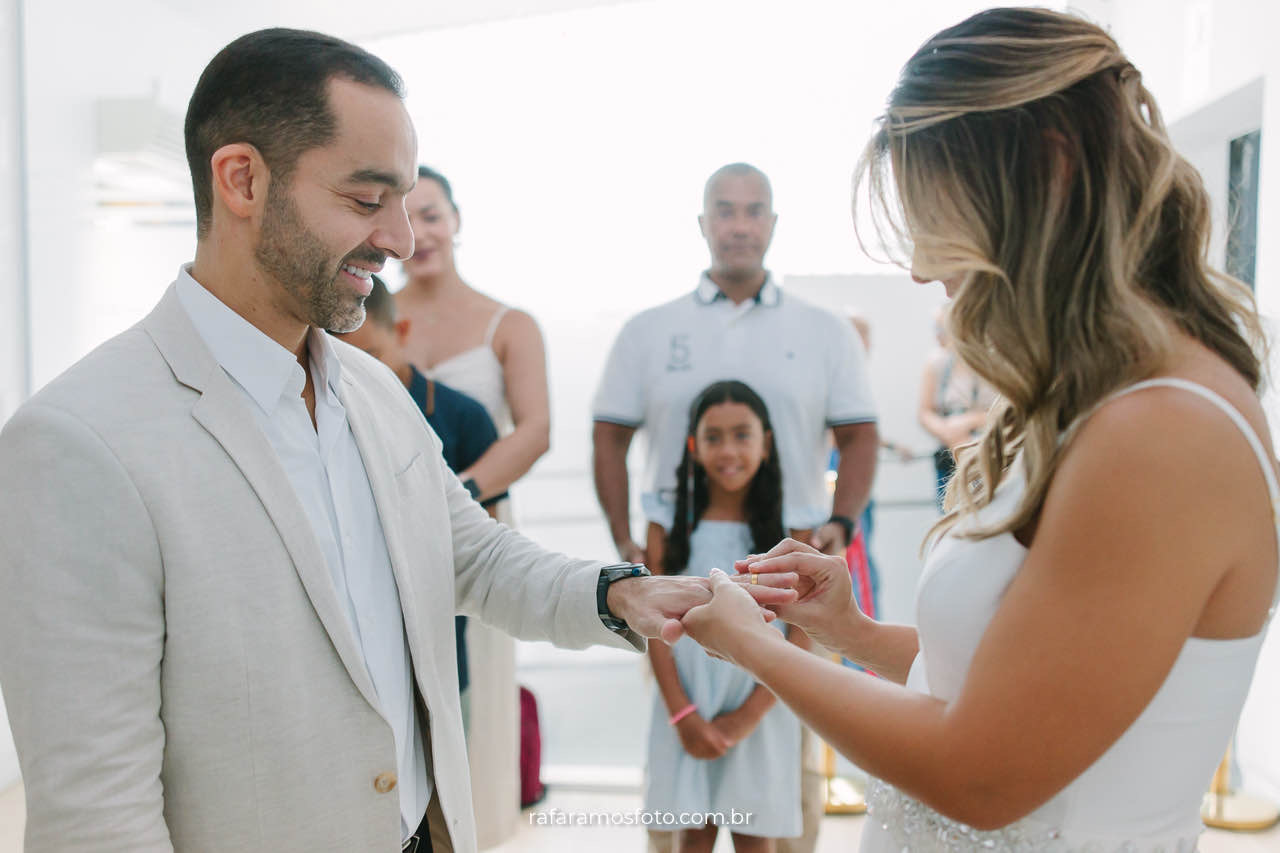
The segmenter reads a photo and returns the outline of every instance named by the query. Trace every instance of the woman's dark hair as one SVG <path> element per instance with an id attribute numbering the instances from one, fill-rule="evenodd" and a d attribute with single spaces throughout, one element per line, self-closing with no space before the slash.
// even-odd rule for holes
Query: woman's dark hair
<path id="1" fill-rule="evenodd" d="M 441 187 L 446 199 L 455 212 L 458 213 L 458 207 L 454 199 L 452 188 L 450 183 L 446 177 L 441 173 L 425 165 L 419 165 L 418 170 L 418 178 L 431 180 L 437 183 Z"/>
<path id="2" fill-rule="evenodd" d="M 677 471 L 675 517 L 668 535 L 662 570 L 667 574 L 681 574 L 686 570 L 690 554 L 690 537 L 710 502 L 706 470 L 692 459 L 687 439 L 695 436 L 698 424 L 708 409 L 721 403 L 739 403 L 745 405 L 758 417 L 767 436 L 774 434 L 766 405 L 755 391 L 742 382 L 729 380 L 714 383 L 702 391 L 691 405 L 684 451 Z M 782 519 L 782 473 L 775 447 L 770 447 L 748 488 L 745 504 L 746 519 L 752 535 L 754 551 L 764 553 L 785 537 Z"/>

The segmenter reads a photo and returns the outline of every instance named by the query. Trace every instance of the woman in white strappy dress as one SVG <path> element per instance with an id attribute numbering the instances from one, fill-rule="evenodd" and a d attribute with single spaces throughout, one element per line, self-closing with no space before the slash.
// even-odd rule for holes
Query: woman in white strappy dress
<path id="1" fill-rule="evenodd" d="M 856 611 L 844 563 L 789 541 L 713 580 L 713 601 L 686 614 L 682 628 L 707 647 L 749 670 L 826 740 L 874 776 L 863 851 L 1041 850 L 1146 853 L 1196 850 L 1201 797 L 1241 711 L 1278 593 L 1280 493 L 1268 426 L 1260 405 L 1262 336 L 1249 288 L 1208 267 L 1209 205 L 1198 175 L 1174 152 L 1142 78 L 1104 31 L 1076 18 L 1039 9 L 999 9 L 982 13 L 932 38 L 909 60 L 860 171 L 883 213 L 899 214 L 917 280 L 941 279 L 952 301 L 948 322 L 960 357 L 1000 394 L 980 439 L 962 449 L 917 590 L 917 627 L 876 623 Z M 876 679 L 791 650 L 759 616 L 750 589 L 795 588 L 797 601 L 776 607 L 779 616 L 881 676 Z"/>
<path id="2" fill-rule="evenodd" d="M 405 337 L 406 353 L 422 373 L 470 396 L 485 406 L 501 437 L 472 467 L 458 475 L 480 500 L 503 494 L 549 447 L 549 398 L 542 336 L 535 321 L 523 311 L 511 309 L 465 284 L 457 270 L 453 252 L 460 219 L 447 178 L 426 167 L 419 167 L 419 182 L 405 200 L 415 238 L 415 254 L 403 263 L 408 283 L 395 295 L 399 318 L 408 321 Z M 470 619 L 466 630 L 470 675 L 470 707 L 469 749 L 479 845 L 488 848 L 513 833 L 519 808 L 517 693 L 514 672 L 514 642 L 506 635 Z M 510 526 L 513 522 L 509 499 L 496 504 L 496 517 Z"/>

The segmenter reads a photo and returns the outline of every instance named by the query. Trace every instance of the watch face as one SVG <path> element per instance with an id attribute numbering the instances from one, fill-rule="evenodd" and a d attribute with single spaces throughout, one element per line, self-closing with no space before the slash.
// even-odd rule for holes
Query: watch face
<path id="1" fill-rule="evenodd" d="M 650 572 L 643 564 L 635 563 L 622 563 L 607 566 L 602 569 L 602 573 L 606 574 L 611 581 L 628 577 L 650 576 Z"/>

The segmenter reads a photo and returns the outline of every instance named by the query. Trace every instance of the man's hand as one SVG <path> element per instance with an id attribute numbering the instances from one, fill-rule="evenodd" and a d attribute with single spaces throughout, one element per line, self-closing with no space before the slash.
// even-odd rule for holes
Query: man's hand
<path id="1" fill-rule="evenodd" d="M 817 550 L 825 554 L 843 557 L 849 545 L 844 526 L 835 522 L 827 522 L 816 529 L 811 536 L 808 544 Z"/>
<path id="2" fill-rule="evenodd" d="M 785 589 L 763 584 L 747 587 L 733 581 L 720 569 L 712 569 L 708 581 L 713 594 L 709 603 L 691 609 L 682 620 L 682 628 L 711 655 L 744 666 L 736 655 L 754 643 L 765 642 L 787 642 L 781 633 L 767 626 L 770 617 L 775 615 L 770 611 L 761 609 L 762 600 L 782 594 L 794 602 L 795 574 L 785 576 L 790 582 Z M 665 631 L 662 639 L 669 639 Z"/>
<path id="3" fill-rule="evenodd" d="M 710 585 L 706 577 L 664 576 L 625 578 L 610 584 L 607 594 L 607 605 L 610 613 L 626 621 L 631 630 L 649 639 L 661 638 L 669 644 L 676 642 L 684 632 L 681 622 L 688 610 L 711 601 Z M 755 595 L 759 607 L 789 603 L 795 600 L 796 593 L 792 589 L 762 588 Z M 768 622 L 777 617 L 770 611 L 761 609 L 759 614 Z"/>
<path id="4" fill-rule="evenodd" d="M 647 555 L 644 549 L 638 544 L 629 538 L 616 543 L 620 557 L 625 562 L 647 564 Z"/>
<path id="5" fill-rule="evenodd" d="M 680 720 L 675 727 L 684 749 L 692 757 L 704 760 L 713 760 L 722 757 L 732 745 L 718 729 L 695 711 Z"/>
<path id="6" fill-rule="evenodd" d="M 679 621 L 689 609 L 711 600 L 707 579 L 700 577 L 676 576 L 654 576 L 621 579 L 612 583 L 607 591 L 607 604 L 609 612 L 625 621 L 630 629 L 647 638 L 663 637 L 670 643 L 679 637 Z M 667 632 L 675 632 L 669 640 L 662 632 L 665 623 L 676 623 Z"/>

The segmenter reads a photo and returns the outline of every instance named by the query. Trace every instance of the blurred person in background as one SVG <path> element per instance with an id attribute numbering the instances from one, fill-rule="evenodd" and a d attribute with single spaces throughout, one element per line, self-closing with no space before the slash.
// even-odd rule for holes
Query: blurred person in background
<path id="1" fill-rule="evenodd" d="M 394 296 L 399 317 L 409 321 L 404 347 L 410 361 L 429 378 L 437 379 L 484 404 L 501 435 L 490 450 L 459 475 L 479 500 L 508 490 L 550 447 L 549 397 L 543 337 L 532 316 L 506 306 L 468 285 L 458 273 L 454 252 L 461 219 L 448 178 L 427 166 L 418 166 L 418 182 L 405 201 L 415 235 L 415 253 L 403 262 L 407 282 Z"/>
<path id="2" fill-rule="evenodd" d="M 634 316 L 622 328 L 609 353 L 593 403 L 593 470 L 597 496 L 614 542 L 624 559 L 644 561 L 650 542 L 660 541 L 673 524 L 676 471 L 684 452 L 689 406 L 701 390 L 717 380 L 740 380 L 756 390 L 772 414 L 775 446 L 783 476 L 783 527 L 823 551 L 844 556 L 857 531 L 857 520 L 869 498 L 878 448 L 876 417 L 863 347 L 853 328 L 839 317 L 784 291 L 763 264 L 777 221 L 769 178 L 759 169 L 743 162 L 717 168 L 704 185 L 702 211 L 697 220 L 710 254 L 710 266 L 698 278 L 692 292 Z M 808 853 L 814 849 L 824 804 L 813 739 L 804 732 L 803 837 L 779 839 L 780 853 Z M 631 529 L 627 451 L 638 430 L 646 439 L 642 504 L 647 527 L 644 547 L 635 541 Z M 827 487 L 828 429 L 841 456 L 832 496 Z M 651 842 L 661 851 L 669 844 L 670 833 L 650 832 Z"/>
<path id="3" fill-rule="evenodd" d="M 415 239 L 414 254 L 403 262 L 407 283 L 394 295 L 399 316 L 410 324 L 403 346 L 411 362 L 427 377 L 438 380 L 484 404 L 501 438 L 458 475 L 475 498 L 486 501 L 507 492 L 550 447 L 550 408 L 544 344 L 540 330 L 531 315 L 503 304 L 466 284 L 457 270 L 455 252 L 461 219 L 449 180 L 437 170 L 419 165 L 417 184 L 405 199 Z M 476 812 L 492 819 L 480 822 L 480 846 L 492 846 L 513 831 L 519 808 L 518 740 L 519 730 L 514 642 L 506 635 L 473 621 L 467 630 L 472 696 L 470 753 Z M 511 527 L 515 523 L 510 500 L 497 502 L 497 518 Z"/>
<path id="4" fill-rule="evenodd" d="M 735 853 L 776 853 L 778 839 L 801 836 L 801 727 L 793 714 L 747 673 L 733 664 L 709 657 L 696 642 L 685 637 L 673 645 L 650 644 L 650 663 L 657 687 L 650 721 L 643 808 L 647 812 L 666 813 L 729 814 L 732 809 L 752 815 L 744 827 L 709 818 L 703 825 L 676 830 L 674 841 L 679 853 L 711 853 L 721 825 L 731 834 Z M 782 480 L 769 413 L 762 399 L 748 386 L 738 381 L 719 381 L 702 390 L 691 406 L 686 445 L 677 475 L 677 502 L 673 527 L 665 538 L 649 542 L 653 573 L 706 577 L 713 567 L 730 566 L 745 554 L 769 549 L 782 539 Z M 807 649 L 811 645 L 802 630 L 774 622 L 790 642 Z"/>
<path id="5" fill-rule="evenodd" d="M 473 399 L 439 382 L 429 379 L 410 363 L 403 347 L 411 324 L 409 320 L 397 316 L 394 300 L 382 279 L 374 274 L 371 291 L 365 301 L 366 320 L 357 330 L 335 335 L 385 363 L 403 384 L 440 440 L 444 459 L 450 470 L 457 474 L 466 470 L 498 439 L 496 428 L 484 407 Z M 464 731 L 470 733 L 470 701 L 468 659 L 465 639 L 468 618 L 460 614 L 455 616 L 455 641 L 460 698 Z M 491 516 L 496 517 L 496 505 L 507 496 L 505 492 L 480 501 Z"/>
<path id="6" fill-rule="evenodd" d="M 994 400 L 994 392 L 956 355 L 947 326 L 947 306 L 938 309 L 934 319 L 935 334 L 938 346 L 929 356 L 921 380 L 918 416 L 920 425 L 940 443 L 934 452 L 937 508 L 941 511 L 947 484 L 955 470 L 955 450 L 973 441 L 985 424 L 987 415 Z"/>

